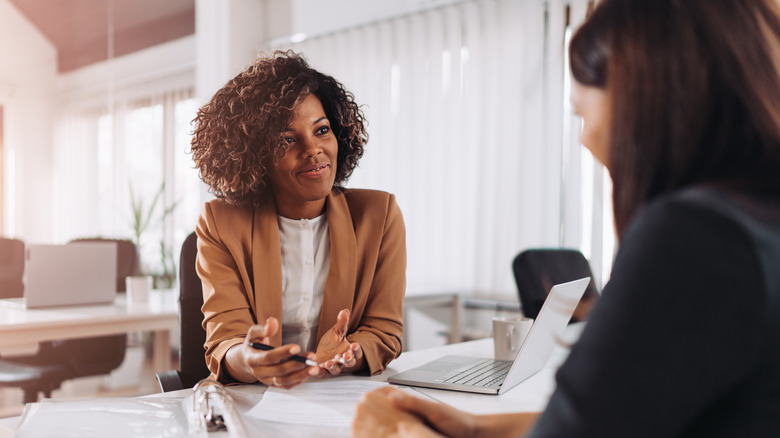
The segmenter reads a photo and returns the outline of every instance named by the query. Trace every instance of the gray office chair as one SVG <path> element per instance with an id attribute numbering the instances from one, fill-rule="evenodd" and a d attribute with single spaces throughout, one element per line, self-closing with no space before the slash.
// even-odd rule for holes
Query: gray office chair
<path id="1" fill-rule="evenodd" d="M 523 251 L 515 257 L 512 264 L 514 276 L 518 289 L 521 309 L 525 316 L 532 318 L 536 318 L 553 285 L 587 277 L 592 279 L 581 300 L 574 312 L 572 322 L 585 320 L 593 304 L 599 295 L 593 279 L 593 274 L 588 261 L 580 251 L 574 249 L 558 248 L 538 248 Z"/>
<path id="2" fill-rule="evenodd" d="M 201 309 L 203 302 L 202 283 L 196 272 L 197 237 L 194 232 L 187 237 L 182 246 L 179 267 L 179 282 L 180 286 L 179 307 L 180 337 L 179 364 L 179 370 L 170 370 L 155 374 L 161 389 L 165 392 L 193 387 L 199 381 L 209 376 L 210 372 L 206 365 L 204 344 L 206 339 L 206 333 L 202 326 L 203 316 Z"/>

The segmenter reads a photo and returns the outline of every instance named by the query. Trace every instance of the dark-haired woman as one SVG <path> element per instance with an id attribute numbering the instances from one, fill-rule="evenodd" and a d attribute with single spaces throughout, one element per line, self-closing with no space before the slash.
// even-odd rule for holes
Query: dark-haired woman
<path id="1" fill-rule="evenodd" d="M 614 212 L 620 244 L 609 282 L 590 314 L 582 336 L 557 374 L 557 387 L 544 412 L 473 416 L 387 388 L 368 394 L 358 408 L 353 426 L 355 436 L 430 436 L 491 437 L 523 435 L 531 428 L 530 437 L 779 437 L 780 431 L 780 4 L 775 0 L 603 0 L 571 40 L 570 57 L 575 84 L 572 102 L 584 121 L 581 141 L 608 168 L 614 184 Z"/>
<path id="2" fill-rule="evenodd" d="M 191 152 L 201 176 L 218 199 L 206 203 L 197 225 L 198 245 L 197 270 L 204 286 L 204 326 L 207 332 L 206 361 L 214 376 L 222 381 L 257 382 L 289 388 L 310 377 L 364 370 L 376 375 L 401 352 L 402 306 L 405 284 L 405 231 L 402 216 L 393 195 L 384 192 L 341 188 L 362 155 L 367 138 L 363 116 L 353 98 L 338 81 L 311 68 L 302 57 L 292 52 L 278 53 L 260 59 L 221 88 L 198 112 Z M 318 363 L 315 367 L 288 359 L 301 354 Z M 248 343 L 259 342 L 274 346 L 273 350 L 255 350 Z"/>

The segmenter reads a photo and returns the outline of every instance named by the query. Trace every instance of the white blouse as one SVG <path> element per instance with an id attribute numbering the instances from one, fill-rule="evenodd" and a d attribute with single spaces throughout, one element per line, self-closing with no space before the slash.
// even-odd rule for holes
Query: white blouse
<path id="1" fill-rule="evenodd" d="M 283 296 L 282 327 L 282 344 L 297 343 L 304 352 L 314 351 L 325 286 L 330 266 L 330 243 L 326 216 L 324 214 L 312 219 L 302 219 L 298 220 L 277 216 L 280 234 Z"/>

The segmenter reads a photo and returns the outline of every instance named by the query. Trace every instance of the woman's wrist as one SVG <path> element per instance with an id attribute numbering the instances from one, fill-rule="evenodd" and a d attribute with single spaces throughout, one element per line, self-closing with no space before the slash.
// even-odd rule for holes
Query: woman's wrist
<path id="1" fill-rule="evenodd" d="M 540 414 L 536 412 L 524 412 L 522 413 L 494 414 L 482 415 L 473 415 L 473 429 L 468 436 L 479 437 L 512 436 L 518 436 L 526 434 L 532 427 Z"/>
<path id="2" fill-rule="evenodd" d="M 432 438 L 443 437 L 443 436 L 420 421 L 415 421 L 401 420 L 398 426 L 396 435 L 400 438 Z"/>
<path id="3" fill-rule="evenodd" d="M 245 383 L 254 383 L 258 381 L 257 377 L 252 374 L 251 369 L 247 366 L 243 356 L 243 352 L 241 346 L 244 344 L 236 344 L 229 348 L 223 359 L 223 374 L 227 374 L 234 380 Z"/>

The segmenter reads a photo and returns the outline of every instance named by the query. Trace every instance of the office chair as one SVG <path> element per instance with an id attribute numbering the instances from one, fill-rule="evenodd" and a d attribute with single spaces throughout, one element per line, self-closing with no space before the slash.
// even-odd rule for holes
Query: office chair
<path id="1" fill-rule="evenodd" d="M 51 391 L 60 387 L 63 382 L 74 378 L 107 374 L 121 365 L 124 360 L 127 344 L 127 334 L 115 335 L 41 342 L 37 353 L 33 355 L 5 358 L 0 361 L 0 386 L 22 387 L 25 403 L 37 401 L 38 393 L 43 393 L 45 397 L 51 397 Z M 117 244 L 117 291 L 125 291 L 125 277 L 138 274 L 138 254 L 135 244 L 128 240 L 92 238 L 74 240 L 68 243 L 88 241 L 113 242 Z M 33 377 L 31 381 L 24 379 L 24 376 Z"/>
<path id="2" fill-rule="evenodd" d="M 108 374 L 119 366 L 123 362 L 127 345 L 127 334 L 104 336 L 56 341 L 41 345 L 42 354 L 54 360 L 65 360 L 69 367 L 69 378 Z M 134 243 L 128 240 L 118 239 L 90 238 L 82 238 L 70 241 L 69 243 L 90 242 L 114 242 L 117 246 L 117 292 L 125 292 L 125 277 L 137 275 L 139 268 L 139 258 L 137 249 Z"/>
<path id="3" fill-rule="evenodd" d="M 165 392 L 193 387 L 200 380 L 209 377 L 210 372 L 206 365 L 204 344 L 206 339 L 206 333 L 202 326 L 203 316 L 201 309 L 203 302 L 202 283 L 196 272 L 197 236 L 194 231 L 187 237 L 183 243 L 180 256 L 179 271 L 180 294 L 179 301 L 180 342 L 179 359 L 179 370 L 170 370 L 155 374 L 161 389 Z"/>
<path id="4" fill-rule="evenodd" d="M 18 298 L 23 296 L 23 292 L 24 286 L 23 282 L 25 253 L 25 245 L 23 241 L 16 239 L 4 238 L 0 238 L 0 299 L 5 298 Z"/>
<path id="5" fill-rule="evenodd" d="M 0 387 L 14 387 L 21 388 L 24 393 L 24 403 L 37 401 L 37 393 L 41 391 L 50 396 L 51 389 L 57 389 L 47 386 L 45 382 L 54 382 L 58 380 L 61 370 L 59 366 L 29 365 L 14 362 L 13 358 L 4 359 L 0 358 Z M 23 241 L 16 239 L 0 238 L 0 298 L 19 298 L 23 296 L 24 286 L 23 281 L 25 257 L 25 245 Z"/>
<path id="6" fill-rule="evenodd" d="M 572 249 L 556 248 L 527 249 L 518 254 L 513 261 L 512 267 L 519 294 L 521 309 L 526 317 L 536 318 L 547 296 L 553 285 L 570 281 L 589 276 L 591 280 L 570 321 L 574 322 L 585 320 L 598 294 L 591 268 L 588 261 L 580 251 Z"/>

